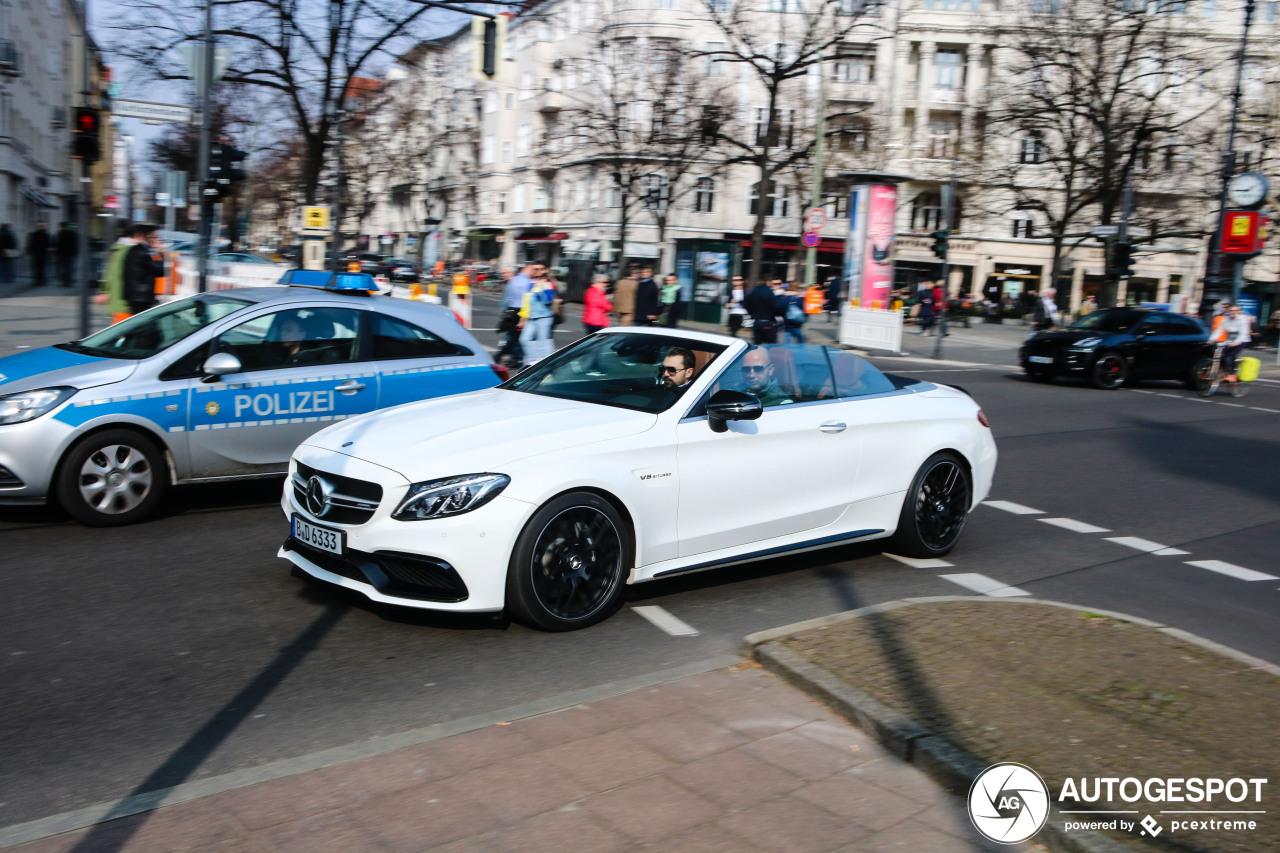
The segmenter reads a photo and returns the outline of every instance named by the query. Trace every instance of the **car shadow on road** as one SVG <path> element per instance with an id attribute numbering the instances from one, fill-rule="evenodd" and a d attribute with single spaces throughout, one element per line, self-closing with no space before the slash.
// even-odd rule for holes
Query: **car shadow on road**
<path id="1" fill-rule="evenodd" d="M 188 514 L 278 505 L 282 493 L 284 478 L 273 476 L 268 478 L 209 484 L 190 484 L 173 487 L 161 504 L 150 517 L 142 520 L 141 524 Z M 55 501 L 44 505 L 0 507 L 0 529 L 7 530 L 42 527 L 75 522 Z"/>

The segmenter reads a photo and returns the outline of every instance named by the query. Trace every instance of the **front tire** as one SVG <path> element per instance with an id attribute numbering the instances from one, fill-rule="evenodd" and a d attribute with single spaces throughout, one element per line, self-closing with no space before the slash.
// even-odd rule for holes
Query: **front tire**
<path id="1" fill-rule="evenodd" d="M 917 558 L 935 558 L 945 555 L 954 547 L 962 532 L 972 500 L 972 483 L 968 469 L 954 453 L 940 451 L 927 459 L 915 476 L 903 504 L 897 529 L 891 541 L 894 552 L 902 556 Z"/>
<path id="2" fill-rule="evenodd" d="M 513 618 L 531 628 L 556 632 L 580 629 L 604 620 L 619 607 L 635 549 L 630 528 L 614 507 L 599 495 L 587 492 L 571 492 L 548 502 L 534 514 L 517 540 L 510 562 L 507 583 L 507 606 Z"/>
<path id="3" fill-rule="evenodd" d="M 63 460 L 56 486 L 58 501 L 69 514 L 88 526 L 103 527 L 131 524 L 146 518 L 161 501 L 169 483 L 168 470 L 162 450 L 147 436 L 131 429 L 109 429 L 91 435 L 72 448 Z"/>
<path id="4" fill-rule="evenodd" d="M 1091 371 L 1091 382 L 1097 388 L 1107 390 L 1113 390 L 1124 384 L 1128 376 L 1128 366 L 1125 360 L 1119 353 L 1110 352 L 1100 354 L 1095 361 Z"/>

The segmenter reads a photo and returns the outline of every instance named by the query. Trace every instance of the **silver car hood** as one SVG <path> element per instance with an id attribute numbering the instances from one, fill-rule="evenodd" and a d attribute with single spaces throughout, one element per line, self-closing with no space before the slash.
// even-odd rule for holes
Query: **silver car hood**
<path id="1" fill-rule="evenodd" d="M 0 396 L 54 386 L 67 386 L 83 389 L 120 382 L 132 375 L 139 363 L 134 360 L 110 359 L 87 355 L 55 347 L 45 347 L 0 358 Z"/>

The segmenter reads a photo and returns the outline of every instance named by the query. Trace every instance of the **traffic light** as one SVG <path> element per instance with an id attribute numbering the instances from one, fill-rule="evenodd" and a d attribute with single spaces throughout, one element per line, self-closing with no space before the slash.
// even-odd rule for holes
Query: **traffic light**
<path id="1" fill-rule="evenodd" d="M 483 24 L 483 39 L 481 63 L 482 73 L 487 77 L 492 78 L 496 72 L 498 28 L 497 21 L 492 18 L 486 18 Z"/>
<path id="2" fill-rule="evenodd" d="M 1114 278 L 1128 278 L 1134 276 L 1134 257 L 1135 247 L 1129 243 L 1118 242 L 1113 246 L 1112 257 L 1112 268 L 1111 273 Z"/>
<path id="3" fill-rule="evenodd" d="M 931 233 L 934 241 L 931 246 L 931 250 L 936 257 L 943 260 L 947 259 L 948 249 L 949 231 L 945 229 L 941 229 Z"/>
<path id="4" fill-rule="evenodd" d="M 84 160 L 89 163 L 96 162 L 100 157 L 100 117 L 99 112 L 96 108 L 86 107 L 76 107 L 74 116 L 72 146 L 72 157 Z"/>
<path id="5" fill-rule="evenodd" d="M 209 179 L 205 192 L 206 196 L 221 198 L 228 196 L 234 191 L 234 183 L 246 179 L 246 172 L 239 166 L 247 157 L 246 153 L 235 148 L 225 139 L 213 143 L 210 150 Z"/>

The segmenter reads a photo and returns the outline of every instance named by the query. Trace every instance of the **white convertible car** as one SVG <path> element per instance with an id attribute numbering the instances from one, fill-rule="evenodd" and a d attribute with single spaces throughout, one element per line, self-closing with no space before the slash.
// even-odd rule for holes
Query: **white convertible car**
<path id="1" fill-rule="evenodd" d="M 408 404 L 348 419 L 315 434 L 294 452 L 281 504 L 292 528 L 279 554 L 313 578 L 357 591 L 373 601 L 446 611 L 508 611 L 521 622 L 544 630 L 571 630 L 599 622 L 619 606 L 626 585 L 760 558 L 888 537 L 894 554 L 939 557 L 955 546 L 969 512 L 989 491 L 998 454 L 984 415 L 972 398 L 955 388 L 887 375 L 853 353 L 815 345 L 750 345 L 737 338 L 681 330 L 627 328 L 598 332 L 554 354 L 496 388 Z"/>

